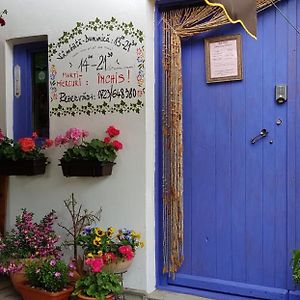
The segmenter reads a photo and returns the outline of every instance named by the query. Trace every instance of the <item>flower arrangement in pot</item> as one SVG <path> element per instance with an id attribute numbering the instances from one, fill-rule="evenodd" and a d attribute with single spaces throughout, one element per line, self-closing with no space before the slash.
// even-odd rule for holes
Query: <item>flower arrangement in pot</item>
<path id="1" fill-rule="evenodd" d="M 116 231 L 110 226 L 107 230 L 97 227 L 93 227 L 87 226 L 77 240 L 78 244 L 82 247 L 87 258 L 97 258 L 103 261 L 104 270 L 117 273 L 122 273 L 128 270 L 135 255 L 136 249 L 140 247 L 144 247 L 144 244 L 141 240 L 141 235 L 133 230 L 123 229 Z"/>
<path id="2" fill-rule="evenodd" d="M 18 281 L 24 281 L 24 266 L 25 266 L 34 259 L 43 258 L 50 256 L 56 258 L 60 257 L 61 248 L 57 245 L 58 237 L 53 228 L 54 222 L 57 219 L 56 214 L 53 210 L 44 216 L 40 222 L 34 222 L 33 219 L 34 214 L 25 209 L 23 209 L 21 214 L 16 217 L 15 227 L 11 231 L 0 237 L 0 274 L 10 275 L 13 284 L 17 289 Z"/>
<path id="3" fill-rule="evenodd" d="M 19 283 L 18 287 L 21 294 L 24 300 L 68 300 L 73 291 L 73 287 L 68 286 L 69 280 L 69 274 L 70 270 L 64 261 L 51 258 L 46 259 L 31 261 L 26 265 L 25 272 L 26 282 Z"/>
<path id="4" fill-rule="evenodd" d="M 67 145 L 68 147 L 60 161 L 64 176 L 94 176 L 92 177 L 111 175 L 112 171 L 112 168 L 117 157 L 117 152 L 123 148 L 123 144 L 114 138 L 120 134 L 120 131 L 113 126 L 109 126 L 106 131 L 107 135 L 104 139 L 94 138 L 89 141 L 84 140 L 89 136 L 88 131 L 77 128 L 69 128 L 64 135 L 60 135 L 55 138 L 55 146 Z"/>
<path id="5" fill-rule="evenodd" d="M 77 295 L 77 298 L 83 300 L 114 300 L 116 295 L 120 294 L 123 289 L 122 280 L 119 275 L 102 270 L 103 264 L 103 260 L 100 258 L 87 258 L 86 263 L 90 268 L 89 272 L 84 276 L 79 279 L 76 283 L 75 288 L 73 295 Z"/>
<path id="6" fill-rule="evenodd" d="M 47 164 L 47 158 L 43 151 L 53 145 L 53 141 L 50 139 L 46 139 L 42 140 L 38 137 L 37 133 L 34 132 L 31 137 L 26 137 L 22 138 L 17 141 L 11 139 L 4 135 L 0 128 L 0 175 L 36 175 L 45 173 L 45 169 Z"/>

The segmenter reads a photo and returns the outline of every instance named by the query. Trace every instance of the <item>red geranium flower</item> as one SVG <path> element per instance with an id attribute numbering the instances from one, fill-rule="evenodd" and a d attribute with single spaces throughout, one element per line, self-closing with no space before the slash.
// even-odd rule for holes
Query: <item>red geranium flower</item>
<path id="1" fill-rule="evenodd" d="M 38 136 L 37 132 L 33 132 L 32 135 L 33 140 L 34 139 L 38 138 Z"/>
<path id="2" fill-rule="evenodd" d="M 123 149 L 123 144 L 120 142 L 116 140 L 112 142 L 113 147 L 117 150 L 117 151 Z"/>
<path id="3" fill-rule="evenodd" d="M 6 23 L 4 19 L 0 17 L 0 26 L 4 26 Z"/>
<path id="4" fill-rule="evenodd" d="M 43 145 L 44 150 L 45 149 L 51 147 L 54 143 L 54 141 L 50 139 L 46 139 Z"/>
<path id="5" fill-rule="evenodd" d="M 114 137 L 119 135 L 120 133 L 120 131 L 113 126 L 109 126 L 106 131 L 106 132 L 110 137 Z"/>
<path id="6" fill-rule="evenodd" d="M 105 137 L 104 140 L 105 145 L 106 144 L 110 143 L 111 139 L 110 137 Z"/>
<path id="7" fill-rule="evenodd" d="M 22 151 L 27 152 L 29 152 L 35 149 L 35 143 L 33 139 L 31 138 L 21 138 L 19 141 L 20 146 Z"/>

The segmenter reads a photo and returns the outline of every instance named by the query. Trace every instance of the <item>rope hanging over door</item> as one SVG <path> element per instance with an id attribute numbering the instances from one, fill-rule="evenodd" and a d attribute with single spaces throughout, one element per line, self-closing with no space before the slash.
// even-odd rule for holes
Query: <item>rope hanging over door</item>
<path id="1" fill-rule="evenodd" d="M 181 52 L 181 38 L 193 36 L 216 28 L 217 27 L 230 23 L 221 7 L 205 6 L 198 6 L 200 7 L 186 8 L 168 11 L 163 13 L 163 66 L 164 70 L 163 83 L 163 112 L 162 116 L 163 152 L 163 189 L 162 193 L 163 201 L 163 257 L 164 265 L 163 272 L 174 275 L 182 265 L 184 258 L 184 232 L 183 223 L 184 219 L 183 208 L 183 142 L 182 119 L 182 75 Z M 273 4 L 275 0 L 257 0 L 257 11 L 259 12 Z"/>

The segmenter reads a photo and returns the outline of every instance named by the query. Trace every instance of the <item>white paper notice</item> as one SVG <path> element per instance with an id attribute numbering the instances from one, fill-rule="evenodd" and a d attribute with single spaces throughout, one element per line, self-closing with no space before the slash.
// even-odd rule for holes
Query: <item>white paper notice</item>
<path id="1" fill-rule="evenodd" d="M 211 78 L 227 77 L 232 76 L 238 76 L 238 63 L 237 44 L 237 40 L 228 40 L 226 41 L 222 41 L 210 43 L 210 60 L 211 74 Z"/>

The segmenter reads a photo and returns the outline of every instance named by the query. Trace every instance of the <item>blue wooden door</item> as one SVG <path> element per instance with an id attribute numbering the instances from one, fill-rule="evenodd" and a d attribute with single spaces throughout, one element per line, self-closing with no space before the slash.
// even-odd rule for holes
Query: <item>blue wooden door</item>
<path id="1" fill-rule="evenodd" d="M 262 299 L 288 299 L 288 290 L 293 288 L 290 271 L 291 248 L 287 238 L 295 232 L 288 220 L 288 196 L 294 180 L 293 175 L 288 175 L 288 153 L 292 153 L 289 148 L 294 146 L 287 141 L 295 139 L 293 128 L 295 120 L 291 111 L 295 98 L 296 82 L 300 80 L 295 57 L 300 61 L 300 52 L 296 50 L 296 33 L 274 8 L 260 14 L 258 28 L 258 42 L 247 36 L 236 26 L 229 26 L 204 35 L 183 41 L 183 64 L 184 98 L 183 102 L 184 118 L 184 197 L 185 219 L 185 260 L 182 268 L 175 278 L 168 278 L 168 284 L 186 288 L 191 288 Z M 243 48 L 244 80 L 226 83 L 206 84 L 204 42 L 203 38 L 229 34 L 242 34 Z M 294 0 L 281 3 L 280 8 L 292 20 L 300 19 L 300 3 Z M 275 85 L 281 83 L 289 86 L 289 101 L 281 106 L 275 103 Z M 268 136 L 254 144 L 249 143 L 264 127 L 269 132 Z"/>

